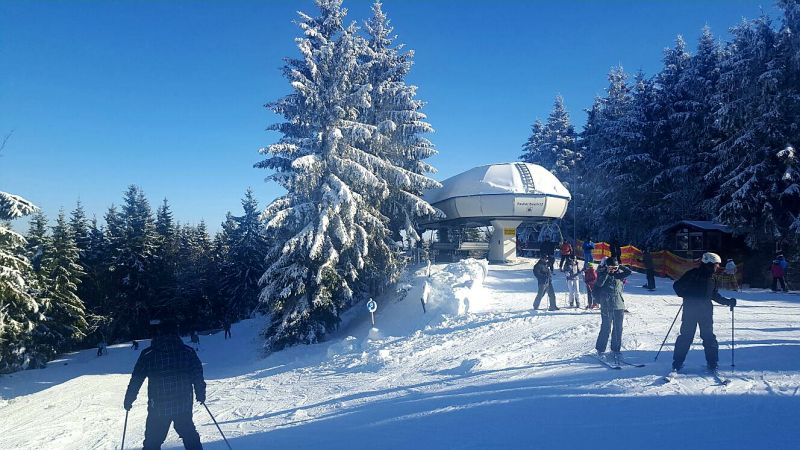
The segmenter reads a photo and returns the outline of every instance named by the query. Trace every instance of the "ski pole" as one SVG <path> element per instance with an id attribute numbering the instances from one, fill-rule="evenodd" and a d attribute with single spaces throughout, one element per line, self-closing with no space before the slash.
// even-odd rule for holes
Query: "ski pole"
<path id="1" fill-rule="evenodd" d="M 735 327 L 734 310 L 734 306 L 730 306 L 731 316 L 731 352 L 732 356 L 731 363 L 732 371 L 735 366 L 735 342 L 734 333 Z"/>
<path id="2" fill-rule="evenodd" d="M 681 305 L 666 335 L 653 361 L 657 361 L 658 356 L 659 356 L 664 345 L 669 336 L 674 325 L 682 309 L 683 305 Z"/>
<path id="3" fill-rule="evenodd" d="M 226 444 L 229 449 L 230 450 L 232 450 L 230 445 L 227 440 L 225 436 L 207 405 L 204 403 L 202 403 L 212 420 L 216 426 Z"/>
<path id="4" fill-rule="evenodd" d="M 124 445 L 126 433 L 127 423 L 128 418 L 129 410 L 126 410 L 124 425 L 122 439 L 122 443 L 120 448 L 121 450 L 124 449 Z"/>

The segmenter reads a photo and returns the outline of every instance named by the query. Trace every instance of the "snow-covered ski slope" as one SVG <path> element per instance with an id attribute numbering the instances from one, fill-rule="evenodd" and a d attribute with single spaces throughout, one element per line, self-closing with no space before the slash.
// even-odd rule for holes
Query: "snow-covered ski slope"
<path id="1" fill-rule="evenodd" d="M 235 325 L 232 340 L 223 340 L 222 333 L 202 337 L 200 354 L 209 385 L 207 402 L 234 449 L 401 449 L 510 448 L 677 449 L 797 448 L 800 437 L 800 296 L 756 291 L 729 294 L 741 299 L 737 310 L 736 372 L 730 373 L 730 313 L 726 307 L 715 307 L 715 329 L 719 338 L 722 374 L 733 381 L 726 387 L 703 375 L 704 360 L 698 337 L 686 363 L 688 374 L 667 385 L 662 378 L 668 373 L 676 328 L 657 363 L 652 360 L 680 304 L 667 281 L 659 279 L 656 292 L 643 291 L 644 276 L 635 273 L 626 287 L 627 314 L 623 346 L 628 361 L 648 365 L 610 370 L 584 355 L 592 350 L 599 324 L 599 313 L 571 309 L 533 314 L 530 309 L 536 282 L 531 277 L 532 261 L 510 266 L 485 266 L 485 262 L 469 261 L 432 267 L 429 311 L 423 315 L 420 300 L 425 270 L 421 267 L 399 286 L 408 290 L 403 301 L 395 291 L 378 300 L 377 331 L 371 329 L 366 308 L 358 308 L 338 335 L 323 344 L 293 348 L 264 358 L 260 357 L 258 333 L 264 323 L 257 319 Z M 126 346 L 111 346 L 108 356 L 97 358 L 92 351 L 80 352 L 51 363 L 48 368 L 0 377 L 0 449 L 118 449 L 124 418 L 122 399 L 137 353 Z M 146 414 L 146 385 L 130 414 L 126 448 L 141 448 Z M 194 415 L 206 449 L 226 449 L 208 414 L 198 404 Z M 564 306 L 564 279 L 556 274 L 559 306 Z M 183 448 L 176 434 L 171 430 L 165 448 Z"/>

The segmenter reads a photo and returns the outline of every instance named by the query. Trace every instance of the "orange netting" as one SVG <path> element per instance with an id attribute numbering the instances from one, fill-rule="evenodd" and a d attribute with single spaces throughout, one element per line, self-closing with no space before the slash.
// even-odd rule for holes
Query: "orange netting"
<path id="1" fill-rule="evenodd" d="M 687 271 L 698 266 L 699 262 L 695 260 L 680 257 L 669 251 L 664 250 L 651 252 L 653 259 L 655 273 L 659 276 L 667 276 L 673 279 L 677 279 Z M 644 264 L 642 260 L 643 251 L 631 245 L 621 246 L 621 263 L 630 267 L 642 270 L 645 270 Z M 609 244 L 604 242 L 596 242 L 592 254 L 594 261 L 600 261 L 603 257 L 607 257 L 611 255 Z M 743 264 L 738 264 L 735 277 L 738 283 L 742 284 Z M 578 255 L 583 259 L 583 253 L 582 249 L 583 241 L 578 240 L 576 247 L 579 249 Z"/>

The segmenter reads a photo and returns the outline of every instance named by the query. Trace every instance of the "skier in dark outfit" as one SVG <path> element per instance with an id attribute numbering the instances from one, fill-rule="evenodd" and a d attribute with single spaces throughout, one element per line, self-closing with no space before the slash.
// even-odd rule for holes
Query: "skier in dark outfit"
<path id="1" fill-rule="evenodd" d="M 653 258 L 649 248 L 645 248 L 641 260 L 645 266 L 646 274 L 647 284 L 642 287 L 649 290 L 655 290 L 655 270 Z"/>
<path id="2" fill-rule="evenodd" d="M 595 347 L 599 355 L 603 354 L 606 350 L 610 333 L 611 337 L 611 349 L 617 362 L 621 351 L 621 344 L 625 306 L 622 294 L 624 279 L 631 275 L 631 270 L 619 264 L 616 258 L 611 257 L 606 260 L 606 265 L 598 270 L 597 280 L 594 289 L 595 300 L 601 305 L 601 327 Z"/>
<path id="3" fill-rule="evenodd" d="M 186 450 L 202 450 L 200 438 L 192 419 L 192 388 L 198 402 L 204 403 L 206 396 L 206 386 L 203 376 L 202 365 L 195 352 L 188 346 L 184 345 L 174 325 L 167 323 L 153 323 L 159 327 L 156 336 L 149 347 L 142 352 L 135 365 L 125 397 L 124 408 L 129 411 L 145 378 L 149 378 L 148 391 L 148 412 L 143 450 L 160 449 L 167 435 L 171 422 L 183 442 Z"/>
<path id="4" fill-rule="evenodd" d="M 547 256 L 549 257 L 539 259 L 539 261 L 534 265 L 533 272 L 538 282 L 538 292 L 533 305 L 533 310 L 538 310 L 539 306 L 544 295 L 547 293 L 549 300 L 549 306 L 548 310 L 552 311 L 560 309 L 556 305 L 555 295 L 552 284 L 552 271 L 550 267 L 554 262 L 555 258 L 552 256 Z"/>
<path id="5" fill-rule="evenodd" d="M 681 369 L 693 340 L 696 330 L 699 326 L 707 363 L 709 370 L 716 371 L 718 364 L 718 343 L 713 331 L 713 307 L 711 300 L 730 307 L 731 311 L 736 305 L 736 298 L 724 298 L 718 293 L 716 282 L 713 276 L 721 263 L 721 258 L 715 253 L 705 253 L 702 257 L 700 267 L 688 271 L 674 283 L 673 287 L 677 295 L 683 298 L 683 309 L 680 333 L 675 344 L 672 367 L 675 372 Z"/>

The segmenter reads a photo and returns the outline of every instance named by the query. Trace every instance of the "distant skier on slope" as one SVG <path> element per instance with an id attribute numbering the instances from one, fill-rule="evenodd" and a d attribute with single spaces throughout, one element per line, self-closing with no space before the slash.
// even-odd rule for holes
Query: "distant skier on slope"
<path id="1" fill-rule="evenodd" d="M 655 290 L 655 268 L 652 254 L 649 247 L 645 247 L 644 251 L 642 255 L 641 261 L 645 267 L 647 283 L 641 287 L 650 290 Z"/>
<path id="2" fill-rule="evenodd" d="M 714 276 L 721 263 L 721 258 L 716 253 L 704 253 L 701 259 L 701 266 L 688 271 L 673 284 L 673 288 L 678 296 L 683 299 L 683 309 L 680 333 L 675 344 L 672 367 L 674 371 L 679 371 L 682 367 L 695 335 L 695 331 L 699 327 L 705 353 L 708 369 L 715 372 L 718 366 L 718 343 L 713 331 L 713 308 L 712 301 L 728 306 L 733 309 L 737 303 L 735 298 L 725 298 L 719 294 Z"/>
<path id="3" fill-rule="evenodd" d="M 788 291 L 785 281 L 785 268 L 788 267 L 784 258 L 781 262 L 782 256 L 780 258 L 776 258 L 773 262 L 770 268 L 770 271 L 773 279 L 772 284 L 772 292 L 778 292 L 777 286 L 780 282 L 781 288 L 784 292 Z"/>
<path id="4" fill-rule="evenodd" d="M 578 267 L 578 260 L 574 257 L 572 257 L 567 260 L 566 269 L 566 278 L 569 300 L 569 306 L 572 307 L 579 308 L 580 306 L 579 302 L 580 296 L 579 281 L 580 271 Z"/>
<path id="5" fill-rule="evenodd" d="M 550 267 L 554 262 L 554 256 L 547 256 L 549 257 L 539 259 L 539 261 L 533 266 L 533 271 L 538 283 L 538 292 L 533 305 L 533 310 L 538 310 L 539 306 L 544 295 L 547 293 L 549 300 L 549 311 L 554 311 L 559 309 L 556 304 L 555 295 L 552 284 L 552 272 Z"/>
<path id="6" fill-rule="evenodd" d="M 564 269 L 564 264 L 567 258 L 574 255 L 574 251 L 572 246 L 569 241 L 564 240 L 561 244 L 560 248 L 560 252 L 561 256 L 559 264 L 559 268 L 562 272 Z"/>
<path id="7" fill-rule="evenodd" d="M 594 263 L 589 263 L 582 271 L 584 274 L 584 281 L 586 286 L 587 296 L 587 305 L 586 309 L 594 309 L 597 305 L 593 293 L 594 288 L 597 278 L 597 272 L 594 267 Z"/>
<path id="8" fill-rule="evenodd" d="M 598 270 L 598 275 L 594 291 L 595 299 L 601 306 L 601 328 L 597 339 L 595 348 L 600 356 L 604 354 L 608 345 L 609 333 L 611 336 L 611 349 L 617 364 L 620 357 L 625 305 L 623 295 L 623 281 L 631 274 L 631 270 L 619 264 L 617 258 L 609 257 L 606 261 L 606 265 Z"/>
<path id="9" fill-rule="evenodd" d="M 593 262 L 593 251 L 595 247 L 595 244 L 590 236 L 583 244 L 584 260 L 584 269 L 589 264 Z"/>
<path id="10" fill-rule="evenodd" d="M 204 403 L 206 398 L 206 386 L 203 376 L 202 365 L 195 352 L 189 347 L 183 344 L 175 325 L 168 322 L 154 321 L 150 323 L 156 327 L 156 334 L 150 346 L 141 353 L 134 368 L 124 401 L 124 409 L 130 410 L 145 379 L 149 377 L 148 392 L 148 412 L 143 450 L 159 450 L 167 435 L 171 422 L 183 442 L 186 450 L 202 450 L 200 438 L 192 419 L 192 388 L 199 403 Z"/>

